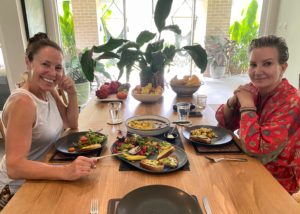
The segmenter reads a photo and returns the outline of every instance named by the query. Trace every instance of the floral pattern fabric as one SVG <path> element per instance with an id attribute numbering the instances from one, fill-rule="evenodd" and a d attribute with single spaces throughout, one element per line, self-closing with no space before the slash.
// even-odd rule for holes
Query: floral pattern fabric
<path id="1" fill-rule="evenodd" d="M 283 79 L 279 86 L 262 101 L 258 92 L 255 100 L 255 104 L 257 108 L 256 112 L 250 111 L 240 115 L 238 107 L 234 110 L 232 119 L 229 124 L 225 124 L 224 115 L 224 105 L 220 106 L 216 113 L 216 118 L 220 126 L 222 126 L 232 130 L 240 129 L 239 133 L 241 141 L 241 146 L 244 152 L 249 155 L 255 157 L 260 160 L 285 189 L 291 194 L 298 191 L 300 184 L 300 128 L 300 94 L 298 90 L 288 83 L 287 79 Z"/>

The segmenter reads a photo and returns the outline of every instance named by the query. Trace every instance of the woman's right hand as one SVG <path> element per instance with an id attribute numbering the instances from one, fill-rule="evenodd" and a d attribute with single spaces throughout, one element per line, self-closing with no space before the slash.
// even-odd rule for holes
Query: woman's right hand
<path id="1" fill-rule="evenodd" d="M 76 180 L 82 177 L 89 175 L 96 167 L 96 163 L 97 161 L 95 159 L 89 158 L 83 156 L 79 156 L 70 164 L 65 166 L 64 171 L 65 169 L 65 176 L 64 174 L 65 180 Z"/>

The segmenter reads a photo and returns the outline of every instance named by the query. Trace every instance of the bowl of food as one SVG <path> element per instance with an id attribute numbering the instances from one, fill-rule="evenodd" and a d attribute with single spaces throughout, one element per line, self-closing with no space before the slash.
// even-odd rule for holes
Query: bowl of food
<path id="1" fill-rule="evenodd" d="M 144 87 L 142 87 L 139 85 L 134 88 L 131 93 L 134 98 L 139 101 L 145 103 L 151 103 L 156 102 L 161 99 L 163 92 L 163 90 L 161 86 L 154 87 L 153 88 L 151 83 Z"/>
<path id="2" fill-rule="evenodd" d="M 137 134 L 143 136 L 154 136 L 162 134 L 168 131 L 170 126 L 170 122 L 167 118 L 157 115 L 141 115 L 139 116 L 135 116 L 127 119 L 125 123 L 128 132 L 135 134 Z"/>
<path id="3" fill-rule="evenodd" d="M 176 133 L 172 133 L 168 132 L 164 134 L 164 137 L 167 141 L 172 142 L 176 140 L 177 137 L 178 139 L 178 134 Z"/>
<path id="4" fill-rule="evenodd" d="M 184 76 L 183 79 L 178 79 L 177 76 L 171 79 L 170 84 L 171 87 L 174 92 L 179 96 L 191 96 L 199 89 L 202 84 L 202 83 L 199 78 L 195 75 L 191 75 L 193 76 Z"/>

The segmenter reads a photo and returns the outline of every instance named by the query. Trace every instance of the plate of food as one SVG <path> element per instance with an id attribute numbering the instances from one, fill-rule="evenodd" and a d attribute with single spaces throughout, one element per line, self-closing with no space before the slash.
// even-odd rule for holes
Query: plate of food
<path id="1" fill-rule="evenodd" d="M 151 173 L 166 173 L 176 171 L 183 167 L 187 162 L 187 156 L 184 150 L 166 141 L 157 138 L 151 137 L 144 137 L 134 134 L 123 138 L 120 138 L 112 145 L 111 149 L 112 153 L 121 153 L 117 157 L 121 160 L 127 163 L 140 170 Z M 130 151 L 134 148 L 138 147 L 140 148 L 136 154 L 132 154 Z"/>
<path id="2" fill-rule="evenodd" d="M 167 118 L 157 115 L 143 115 L 139 116 L 135 116 L 127 119 L 125 123 L 128 132 L 140 135 L 147 136 L 153 136 L 162 134 L 168 131 L 170 126 L 170 122 Z"/>
<path id="3" fill-rule="evenodd" d="M 186 128 L 183 132 L 183 136 L 188 140 L 193 143 L 208 146 L 217 146 L 226 144 L 231 142 L 232 138 L 232 137 L 227 131 L 227 130 L 221 127 L 206 125 L 198 125 Z"/>
<path id="4" fill-rule="evenodd" d="M 55 143 L 56 150 L 65 154 L 75 155 L 79 155 L 89 153 L 93 151 L 102 149 L 104 145 L 105 145 L 107 140 L 107 136 L 101 133 L 88 130 L 90 131 L 78 132 L 72 133 L 61 138 Z"/>
<path id="5" fill-rule="evenodd" d="M 187 214 L 194 213 L 201 214 L 202 211 L 197 201 L 189 194 L 178 188 L 166 185 L 148 185 L 136 189 L 126 194 L 120 201 L 117 207 L 116 214 L 141 214 L 139 213 L 148 214 L 158 213 L 173 214 Z"/>

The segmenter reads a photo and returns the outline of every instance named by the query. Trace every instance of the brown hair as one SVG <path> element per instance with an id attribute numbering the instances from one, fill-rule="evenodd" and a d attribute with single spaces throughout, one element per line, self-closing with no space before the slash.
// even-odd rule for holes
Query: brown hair
<path id="1" fill-rule="evenodd" d="M 38 53 L 39 50 L 45 47 L 47 47 L 49 46 L 54 48 L 62 53 L 62 51 L 58 44 L 48 38 L 47 34 L 43 33 L 38 33 L 36 34 L 28 40 L 28 44 L 25 53 L 31 63 L 33 60 L 34 55 Z"/>
<path id="2" fill-rule="evenodd" d="M 287 45 L 285 39 L 282 37 L 278 37 L 274 35 L 270 35 L 266 36 L 263 36 L 252 40 L 249 47 L 249 54 L 253 49 L 257 48 L 268 47 L 273 47 L 277 49 L 278 53 L 278 60 L 280 64 L 283 64 L 287 62 L 289 58 L 289 54 Z"/>

